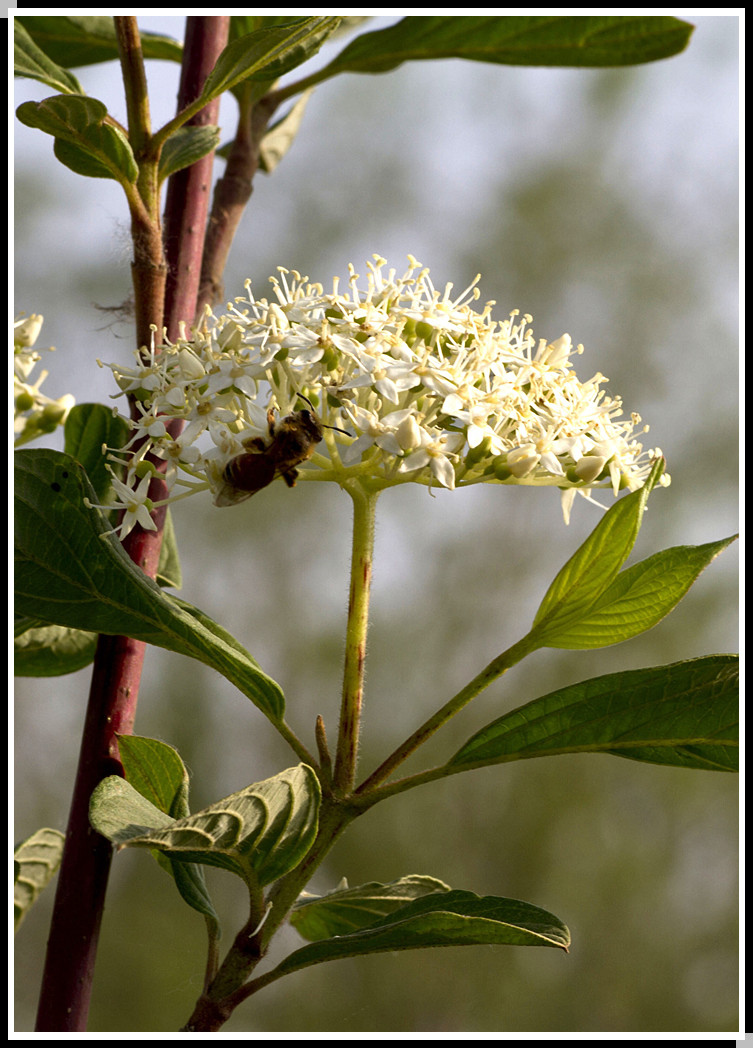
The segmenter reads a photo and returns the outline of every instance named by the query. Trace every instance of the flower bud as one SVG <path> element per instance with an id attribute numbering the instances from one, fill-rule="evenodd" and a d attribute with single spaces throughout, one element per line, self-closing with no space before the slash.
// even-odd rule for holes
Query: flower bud
<path id="1" fill-rule="evenodd" d="M 400 448 L 404 451 L 410 451 L 419 446 L 421 439 L 420 429 L 414 415 L 409 415 L 399 424 L 395 432 L 396 437 Z"/>
<path id="2" fill-rule="evenodd" d="M 512 475 L 512 471 L 508 465 L 506 455 L 499 455 L 494 459 L 493 468 L 493 472 L 496 479 L 500 481 L 507 481 Z"/>
<path id="3" fill-rule="evenodd" d="M 14 329 L 14 344 L 20 347 L 30 347 L 34 345 L 40 333 L 43 323 L 43 315 L 33 314 L 15 322 Z"/>
<path id="4" fill-rule="evenodd" d="M 476 464 L 486 457 L 490 451 L 492 442 L 490 436 L 485 436 L 478 444 L 470 448 L 465 458 L 466 465 L 470 467 Z"/>
<path id="5" fill-rule="evenodd" d="M 182 347 L 178 353 L 178 359 L 181 372 L 186 379 L 199 379 L 204 377 L 206 372 L 205 368 L 196 354 L 186 347 Z"/>
<path id="6" fill-rule="evenodd" d="M 540 457 L 533 449 L 531 445 L 525 447 L 514 449 L 508 454 L 508 465 L 513 475 L 519 479 L 524 478 L 534 470 L 539 461 Z"/>
<path id="7" fill-rule="evenodd" d="M 606 457 L 599 455 L 586 455 L 579 460 L 574 469 L 575 476 L 580 480 L 586 483 L 591 483 L 597 480 L 601 476 L 607 461 Z"/>

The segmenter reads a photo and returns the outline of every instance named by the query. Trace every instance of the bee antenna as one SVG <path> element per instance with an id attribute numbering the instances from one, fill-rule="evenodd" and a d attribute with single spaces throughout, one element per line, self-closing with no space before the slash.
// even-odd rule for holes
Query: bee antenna
<path id="1" fill-rule="evenodd" d="M 332 430 L 335 430 L 342 433 L 350 437 L 354 436 L 347 431 L 339 427 L 330 425 L 323 423 L 320 424 L 325 428 L 328 428 Z"/>
<path id="2" fill-rule="evenodd" d="M 311 409 L 315 411 L 314 405 L 308 397 L 303 394 L 299 392 L 297 396 L 307 402 Z"/>
<path id="3" fill-rule="evenodd" d="M 352 434 L 342 428 L 324 423 L 319 420 L 321 426 L 340 432 L 352 438 Z M 297 396 L 307 402 L 315 415 L 317 414 L 313 404 L 307 396 L 299 392 L 298 391 Z"/>

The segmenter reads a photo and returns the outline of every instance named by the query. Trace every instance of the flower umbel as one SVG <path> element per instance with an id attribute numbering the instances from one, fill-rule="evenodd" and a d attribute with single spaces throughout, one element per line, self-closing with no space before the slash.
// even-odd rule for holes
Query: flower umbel
<path id="1" fill-rule="evenodd" d="M 41 358 L 40 353 L 33 348 L 41 330 L 43 319 L 41 315 L 33 314 L 27 317 L 19 317 L 14 321 L 13 350 L 14 373 L 13 377 L 14 393 L 14 423 L 15 445 L 19 446 L 45 434 L 53 432 L 59 425 L 63 424 L 75 402 L 73 396 L 67 394 L 57 399 L 49 398 L 40 392 L 40 386 L 48 375 L 48 371 L 42 371 L 33 384 L 29 381 L 31 373 Z"/>
<path id="2" fill-rule="evenodd" d="M 502 321 L 492 319 L 492 301 L 478 311 L 478 279 L 460 295 L 452 296 L 452 284 L 437 291 L 424 268 L 412 257 L 402 277 L 375 255 L 363 289 L 352 266 L 345 292 L 335 279 L 331 293 L 294 271 L 280 269 L 270 299 L 255 299 L 250 284 L 219 318 L 209 314 L 190 338 L 166 345 L 131 369 L 110 364 L 121 388 L 138 398 L 153 453 L 170 461 L 169 481 L 212 491 L 216 502 L 227 505 L 228 465 L 242 455 L 276 456 L 280 419 L 290 428 L 297 413 L 312 407 L 326 428 L 305 457 L 304 477 L 348 484 L 359 481 L 373 490 L 409 482 L 452 489 L 482 482 L 560 487 L 566 521 L 576 492 L 588 498 L 593 487 L 640 488 L 659 449 L 644 451 L 634 434 L 648 431 L 636 413 L 624 419 L 621 400 L 606 395 L 601 373 L 582 383 L 573 371 L 572 356 L 583 351 L 566 334 L 552 342 L 532 337 L 530 316 L 515 311 Z M 186 428 L 178 444 L 158 423 L 184 419 Z M 279 462 L 273 470 L 267 461 L 264 472 L 290 480 Z"/>

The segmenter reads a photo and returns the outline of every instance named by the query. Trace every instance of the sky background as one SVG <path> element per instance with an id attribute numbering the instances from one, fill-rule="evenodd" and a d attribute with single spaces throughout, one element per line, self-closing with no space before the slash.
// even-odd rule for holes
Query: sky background
<path id="1" fill-rule="evenodd" d="M 738 528 L 738 19 L 701 15 L 687 51 L 665 62 L 605 71 L 528 69 L 452 61 L 410 63 L 385 76 L 343 76 L 316 89 L 293 149 L 270 178 L 259 175 L 224 277 L 227 298 L 240 294 L 249 276 L 258 295 L 281 264 L 324 284 L 379 252 L 400 270 L 410 252 L 430 268 L 434 284 L 464 288 L 481 272 L 482 300 L 532 314 L 534 334 L 551 341 L 566 331 L 586 348 L 575 364 L 582 381 L 601 370 L 629 411 L 639 411 L 667 458 L 673 486 L 653 494 L 632 562 L 668 546 L 710 542 Z M 318 875 L 313 891 L 424 872 L 473 891 L 523 898 L 554 911 L 571 926 L 576 944 L 569 958 L 541 956 L 555 951 L 438 950 L 320 967 L 272 988 L 251 1019 L 262 1030 L 545 1030 L 732 1030 L 736 1023 L 736 789 L 734 777 L 647 767 L 610 758 L 581 755 L 474 772 L 386 803 L 356 825 Z M 568 528 L 563 525 L 557 491 L 491 487 L 431 494 L 417 484 L 386 493 L 380 504 L 366 700 L 364 774 L 482 666 L 526 631 L 551 578 L 597 523 L 599 510 L 578 499 Z M 316 713 L 335 731 L 350 542 L 347 498 L 325 484 L 299 484 L 293 493 L 279 485 L 231 510 L 190 499 L 174 516 L 185 571 L 182 595 L 227 627 L 286 690 L 292 727 L 309 740 Z M 55 345 L 44 393 L 108 402 L 112 374 L 92 362 L 130 359 L 130 326 L 98 308 L 119 305 L 129 296 L 128 219 L 117 185 L 78 177 L 54 161 L 51 139 L 15 122 L 15 310 L 45 315 L 39 346 Z M 145 1029 L 172 1029 L 184 1021 L 201 967 L 201 933 L 145 854 L 116 857 L 90 1029 L 131 1029 L 135 1013 Z M 165 652 L 149 651 L 136 730 L 175 744 L 191 769 L 194 809 L 295 762 L 248 703 L 210 671 Z M 609 672 L 737 649 L 737 544 L 712 564 L 670 618 L 628 645 L 591 652 L 540 652 L 477 700 L 426 752 L 432 764 L 502 712 L 565 684 Z M 20 680 L 17 690 L 16 837 L 44 824 L 64 828 L 88 681 L 87 671 L 50 681 Z M 32 1024 L 50 898 L 26 922 L 19 963 L 19 1021 Z M 115 62 L 78 71 L 85 89 L 124 122 L 125 108 Z M 158 61 L 148 65 L 153 126 L 173 115 L 179 68 Z M 229 936 L 244 908 L 238 885 L 218 881 Z M 165 957 L 156 987 L 141 973 L 140 950 L 153 951 L 155 934 Z M 182 37 L 183 20 L 145 16 L 141 28 Z M 41 84 L 17 80 L 14 105 L 50 94 Z M 236 103 L 222 100 L 223 142 L 232 135 Z M 248 1031 L 250 1009 L 227 1028 Z M 335 42 L 316 59 L 317 66 L 343 46 Z M 378 17 L 362 31 L 396 20 Z"/>

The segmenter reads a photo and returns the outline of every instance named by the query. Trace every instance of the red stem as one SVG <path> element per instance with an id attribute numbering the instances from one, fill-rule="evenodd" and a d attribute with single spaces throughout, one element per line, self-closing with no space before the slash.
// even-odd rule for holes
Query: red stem
<path id="1" fill-rule="evenodd" d="M 63 857 L 60 871 L 42 984 L 36 1030 L 40 1032 L 80 1032 L 86 1029 L 92 986 L 93 973 L 112 851 L 108 841 L 93 831 L 88 820 L 89 799 L 94 788 L 107 774 L 123 774 L 114 733 L 131 733 L 135 711 L 135 700 L 145 646 L 129 638 L 101 636 L 98 644 Z M 101 701 L 106 695 L 107 706 Z"/>
<path id="2" fill-rule="evenodd" d="M 199 300 L 199 286 L 208 218 L 214 154 L 210 153 L 189 168 L 177 172 L 169 181 L 166 200 L 164 237 L 168 268 L 165 302 L 165 320 L 170 340 L 178 337 L 178 325 L 181 320 L 193 322 L 195 313 L 203 308 L 207 300 Z M 230 15 L 210 18 L 188 17 L 179 95 L 179 111 L 198 98 L 205 82 L 228 38 Z M 219 116 L 219 99 L 215 99 L 188 122 L 187 126 L 217 125 Z M 201 23 L 201 32 L 197 31 L 196 23 Z"/>
<path id="3" fill-rule="evenodd" d="M 112 851 L 109 842 L 94 832 L 88 823 L 88 805 L 93 788 L 108 774 L 122 774 L 116 737 L 133 731 L 145 645 L 129 638 L 100 636 L 95 660 L 63 858 L 59 875 L 36 1026 L 39 1032 L 80 1032 L 86 1029 L 92 986 L 92 979 Z M 183 235 L 187 237 L 189 257 L 200 256 L 200 239 L 193 235 L 193 230 L 206 230 L 207 198 L 206 184 L 211 181 L 211 155 L 201 162 L 201 170 L 192 178 L 193 167 L 185 174 L 183 191 L 168 193 L 168 228 L 179 231 L 167 256 L 172 280 L 167 318 L 172 330 L 177 331 L 178 320 L 194 320 L 200 265 L 183 264 Z M 214 64 L 227 39 L 228 17 L 216 18 L 188 18 L 184 66 L 196 62 L 204 72 L 201 80 L 184 73 L 181 90 L 194 92 L 191 97 L 179 98 L 179 109 L 199 96 L 204 77 Z M 144 322 L 150 315 L 161 327 L 164 302 L 159 290 L 164 276 L 160 242 L 155 240 L 157 230 L 151 229 L 153 265 L 134 264 L 138 345 L 144 344 Z M 153 514 L 158 531 L 133 530 L 123 544 L 131 557 L 151 578 L 156 576 L 165 514 L 164 507 Z M 159 476 L 153 481 L 150 495 L 155 501 L 166 496 L 165 484 Z M 197 279 L 187 293 L 180 286 L 193 268 Z M 218 101 L 209 116 L 209 123 L 217 120 Z M 175 208 L 184 212 L 177 220 L 172 216 Z"/>

